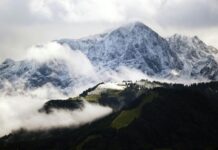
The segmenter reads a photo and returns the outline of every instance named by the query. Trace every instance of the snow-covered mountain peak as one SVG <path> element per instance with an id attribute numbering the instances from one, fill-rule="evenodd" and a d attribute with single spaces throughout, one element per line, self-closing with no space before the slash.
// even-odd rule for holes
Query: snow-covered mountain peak
<path id="1" fill-rule="evenodd" d="M 118 28 L 113 30 L 113 31 L 107 33 L 107 36 L 111 36 L 115 34 L 115 35 L 120 34 L 122 34 L 124 36 L 131 36 L 133 37 L 134 35 L 146 37 L 147 36 L 152 36 L 150 35 L 156 36 L 160 36 L 157 33 L 147 26 L 141 22 L 137 21 L 136 22 L 132 22 L 124 25 Z"/>
<path id="2" fill-rule="evenodd" d="M 182 64 L 175 54 L 170 48 L 168 42 L 147 26 L 140 22 L 135 22 L 120 27 L 110 32 L 103 34 L 94 36 L 89 38 L 76 40 L 68 39 L 64 39 L 58 40 L 59 43 L 68 45 L 70 47 L 75 50 L 80 50 L 89 57 L 92 63 L 100 68 L 104 68 L 115 69 L 120 66 L 125 66 L 142 70 L 142 71 L 151 75 L 155 75 L 156 73 L 160 73 L 169 69 L 179 68 L 180 69 L 182 68 Z"/>
<path id="3" fill-rule="evenodd" d="M 134 32 L 136 33 L 138 31 L 150 31 L 154 32 L 153 30 L 141 22 L 137 21 L 136 22 L 132 22 L 119 27 L 112 30 L 108 32 L 103 33 L 89 36 L 83 37 L 79 39 L 64 39 L 54 40 L 57 41 L 60 43 L 65 43 L 66 41 L 71 42 L 77 41 L 77 42 L 79 41 L 83 43 L 83 44 L 91 42 L 95 42 L 103 40 L 108 37 L 111 36 L 112 36 L 116 33 L 120 33 L 124 35 L 130 34 L 132 31 L 132 33 Z"/>
<path id="4" fill-rule="evenodd" d="M 211 80 L 217 79 L 218 70 L 217 66 L 218 64 L 215 58 L 216 56 L 217 50 L 213 47 L 207 45 L 201 40 L 196 36 L 190 37 L 177 34 L 176 34 L 171 37 L 167 39 L 171 49 L 176 52 L 180 60 L 182 60 L 184 65 L 183 72 L 183 74 L 197 78 L 197 76 L 202 76 L 206 78 L 213 79 Z"/>
<path id="5" fill-rule="evenodd" d="M 190 51 L 192 50 L 196 51 L 200 51 L 208 53 L 208 54 L 213 53 L 217 53 L 218 51 L 218 50 L 215 50 L 217 49 L 211 46 L 209 46 L 202 41 L 198 36 L 194 36 L 192 37 L 176 34 L 174 34 L 174 35 L 170 37 L 167 39 L 171 45 L 174 44 L 178 46 L 176 49 L 174 45 L 174 50 L 178 50 L 178 52 L 184 51 L 186 50 Z"/>
<path id="6" fill-rule="evenodd" d="M 139 30 L 153 30 L 141 22 L 137 21 L 134 22 L 131 22 L 120 27 L 114 30 L 114 31 L 122 29 L 124 29 L 128 31 Z"/>

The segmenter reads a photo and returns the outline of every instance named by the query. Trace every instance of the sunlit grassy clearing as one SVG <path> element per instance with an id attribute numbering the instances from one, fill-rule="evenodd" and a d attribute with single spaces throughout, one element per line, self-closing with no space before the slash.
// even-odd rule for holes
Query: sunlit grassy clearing
<path id="1" fill-rule="evenodd" d="M 153 93 L 154 94 L 148 95 L 150 96 L 145 97 L 138 107 L 135 108 L 130 110 L 122 111 L 119 115 L 119 116 L 115 118 L 111 125 L 113 129 L 114 128 L 119 129 L 127 126 L 135 119 L 139 117 L 141 110 L 146 103 L 149 103 L 158 95 Z"/>

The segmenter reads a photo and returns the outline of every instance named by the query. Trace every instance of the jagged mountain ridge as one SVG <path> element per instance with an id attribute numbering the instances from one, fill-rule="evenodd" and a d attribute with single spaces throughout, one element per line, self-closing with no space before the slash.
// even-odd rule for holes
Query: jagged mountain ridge
<path id="1" fill-rule="evenodd" d="M 118 28 L 110 32 L 76 40 L 72 39 L 62 39 L 55 41 L 63 45 L 68 45 L 73 50 L 79 50 L 86 55 L 94 66 L 99 70 L 116 70 L 121 66 L 138 69 L 150 76 L 172 79 L 179 79 L 183 78 L 188 79 L 201 79 L 218 80 L 218 64 L 215 58 L 218 52 L 216 48 L 208 46 L 196 37 L 191 38 L 183 36 L 175 35 L 169 38 L 163 38 L 154 31 L 142 23 L 136 22 Z M 75 86 L 80 78 L 79 76 L 75 76 L 70 74 L 64 60 L 51 60 L 45 63 L 39 63 L 33 60 L 14 61 L 9 59 L 0 64 L 0 80 L 3 81 L 7 80 L 15 85 L 22 79 L 23 84 L 28 88 L 40 87 L 48 83 L 50 83 L 56 87 L 63 89 Z M 88 78 L 84 77 L 84 82 L 89 82 Z M 2 88 L 5 85 L 1 85 Z"/>
<path id="2" fill-rule="evenodd" d="M 182 62 L 178 58 L 174 51 L 171 50 L 167 41 L 151 29 L 145 25 L 139 22 L 134 23 L 123 26 L 108 33 L 103 34 L 88 38 L 84 38 L 79 40 L 72 40 L 66 39 L 58 40 L 59 43 L 69 45 L 73 49 L 78 49 L 85 53 L 94 65 L 98 66 L 101 68 L 105 68 L 115 69 L 120 66 L 124 65 L 129 67 L 138 69 L 149 75 L 158 75 L 163 74 L 170 69 L 179 68 L 177 69 L 182 69 Z"/>
<path id="3" fill-rule="evenodd" d="M 69 45 L 73 49 L 78 49 L 85 53 L 92 62 L 96 65 L 102 67 L 112 68 L 114 69 L 122 64 L 131 68 L 136 68 L 140 70 L 149 75 L 154 76 L 172 78 L 182 78 L 203 79 L 216 80 L 218 79 L 217 64 L 218 64 L 214 56 L 218 54 L 218 50 L 212 46 L 208 46 L 196 36 L 192 37 L 189 37 L 176 34 L 169 38 L 164 39 L 154 31 L 139 21 L 119 28 L 107 33 L 102 34 L 91 37 L 79 39 L 80 40 L 64 39 L 58 40 L 59 43 Z"/>
<path id="4" fill-rule="evenodd" d="M 182 70 L 179 72 L 183 75 L 189 76 L 195 78 L 196 78 L 200 76 L 213 80 L 217 80 L 218 79 L 217 74 L 218 76 L 218 64 L 215 58 L 218 52 L 216 48 L 207 45 L 196 36 L 192 37 L 183 36 L 181 35 L 176 34 L 171 37 L 167 39 L 171 49 L 173 49 L 176 53 L 179 58 L 183 62 L 184 66 Z"/>

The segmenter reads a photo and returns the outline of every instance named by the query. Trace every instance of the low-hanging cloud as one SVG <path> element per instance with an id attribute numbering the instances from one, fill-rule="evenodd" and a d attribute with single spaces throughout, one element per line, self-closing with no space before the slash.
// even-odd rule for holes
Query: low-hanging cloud
<path id="1" fill-rule="evenodd" d="M 34 46 L 29 49 L 28 49 L 26 57 L 23 59 L 31 60 L 35 60 L 41 63 L 43 63 L 52 60 L 59 60 L 64 61 L 64 62 L 68 67 L 68 68 L 75 77 L 75 75 L 82 76 L 86 76 L 91 75 L 89 76 L 94 76 L 95 72 L 95 70 L 88 58 L 79 50 L 73 50 L 68 47 L 69 46 L 64 45 L 64 46 L 59 44 L 55 42 L 49 42 L 49 43 L 42 45 Z"/>
<path id="2" fill-rule="evenodd" d="M 58 110 L 54 110 L 52 114 L 39 113 L 38 111 L 43 105 L 47 100 L 43 99 L 35 98 L 28 96 L 2 96 L 1 94 L 0 101 L 0 126 L 1 128 L 0 133 L 0 137 L 22 128 L 28 130 L 38 130 L 54 128 L 61 127 L 66 127 L 71 126 L 76 127 L 102 117 L 112 112 L 111 108 L 101 106 L 96 104 L 92 104 L 85 102 L 84 108 L 81 110 L 70 111 Z"/>

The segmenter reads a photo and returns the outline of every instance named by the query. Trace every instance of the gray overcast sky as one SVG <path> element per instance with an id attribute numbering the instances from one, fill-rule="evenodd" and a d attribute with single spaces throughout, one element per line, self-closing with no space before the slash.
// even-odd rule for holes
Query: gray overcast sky
<path id="1" fill-rule="evenodd" d="M 144 22 L 146 24 L 163 36 L 169 36 L 175 33 L 184 34 L 190 36 L 198 35 L 205 42 L 218 48 L 218 0 L 0 0 L 0 62 L 6 58 L 21 59 L 28 47 L 37 44 L 46 42 L 54 39 L 65 38 L 76 38 L 102 32 L 107 30 L 135 20 Z"/>

